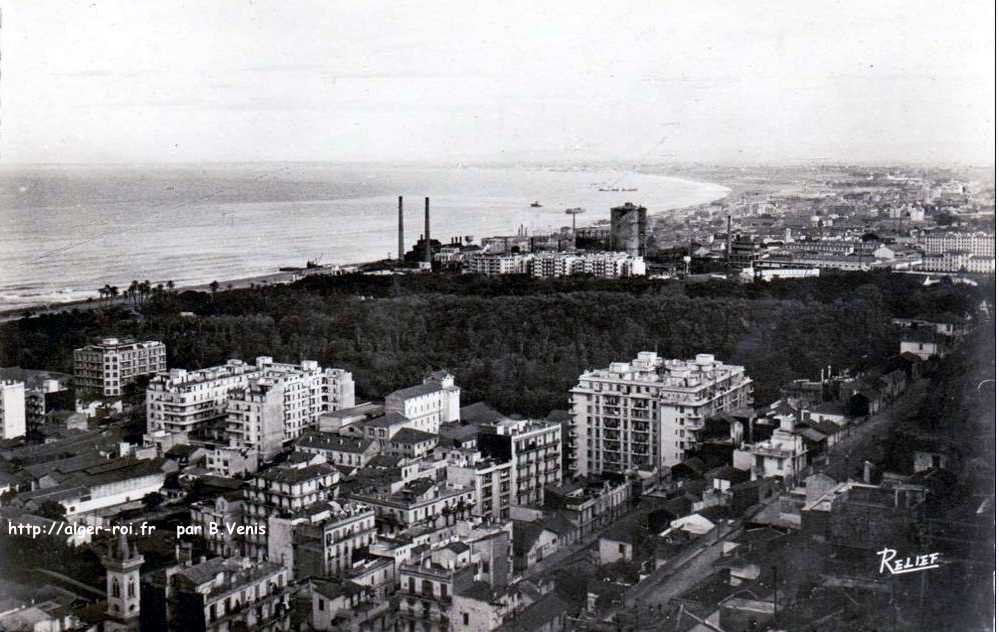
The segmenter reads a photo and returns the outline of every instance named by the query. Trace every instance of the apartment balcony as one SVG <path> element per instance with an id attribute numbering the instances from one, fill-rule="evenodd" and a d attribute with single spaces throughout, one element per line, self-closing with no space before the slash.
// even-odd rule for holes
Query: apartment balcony
<path id="1" fill-rule="evenodd" d="M 603 447 L 605 451 L 609 451 L 616 452 L 620 450 L 621 446 L 620 441 L 604 441 Z"/>
<path id="2" fill-rule="evenodd" d="M 605 430 L 602 437 L 606 440 L 611 440 L 616 441 L 620 440 L 621 436 L 621 432 L 614 430 Z"/>
<path id="3" fill-rule="evenodd" d="M 703 430 L 705 426 L 705 422 L 703 418 L 686 418 L 684 424 L 685 428 L 689 430 L 698 431 Z"/>
<path id="4" fill-rule="evenodd" d="M 621 408 L 615 407 L 604 406 L 602 414 L 606 415 L 615 416 L 621 416 Z"/>
<path id="5" fill-rule="evenodd" d="M 616 420 L 608 419 L 604 421 L 604 428 L 611 428 L 615 429 L 620 427 L 620 421 Z"/>
<path id="6" fill-rule="evenodd" d="M 651 420 L 651 415 L 648 411 L 640 410 L 632 410 L 631 415 L 631 419 L 647 420 Z"/>

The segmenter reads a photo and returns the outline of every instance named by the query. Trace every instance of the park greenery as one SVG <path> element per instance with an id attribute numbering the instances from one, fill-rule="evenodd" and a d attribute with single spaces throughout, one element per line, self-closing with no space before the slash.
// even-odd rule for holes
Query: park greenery
<path id="1" fill-rule="evenodd" d="M 688 283 L 650 279 L 603 280 L 584 277 L 544 280 L 518 276 L 492 278 L 470 275 L 373 275 L 311 276 L 293 284 L 209 292 L 157 291 L 130 305 L 105 305 L 11 321 L 0 326 L 0 364 L 72 372 L 72 349 L 107 335 L 163 340 L 167 345 L 169 366 L 193 369 L 218 364 L 232 357 L 250 360 L 263 354 L 288 363 L 308 359 L 353 371 L 359 400 L 380 398 L 394 389 L 417 383 L 430 371 L 444 367 L 455 374 L 466 402 L 483 400 L 506 413 L 539 416 L 566 406 L 567 392 L 583 371 L 634 357 L 638 351 L 651 350 L 669 358 L 711 352 L 724 361 L 743 364 L 755 381 L 756 402 L 763 404 L 776 398 L 781 384 L 798 377 L 817 377 L 823 367 L 843 368 L 873 366 L 897 352 L 897 335 L 891 317 L 961 318 L 972 313 L 995 286 L 921 285 L 922 277 L 874 272 L 824 275 L 818 278 L 746 284 L 723 281 Z"/>

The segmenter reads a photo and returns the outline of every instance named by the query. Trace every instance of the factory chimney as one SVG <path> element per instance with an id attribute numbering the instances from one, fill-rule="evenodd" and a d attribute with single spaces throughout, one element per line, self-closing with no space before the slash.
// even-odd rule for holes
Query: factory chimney
<path id="1" fill-rule="evenodd" d="M 405 247 L 404 242 L 404 226 L 403 203 L 403 196 L 398 196 L 398 260 L 401 262 L 404 258 Z"/>
<path id="2" fill-rule="evenodd" d="M 432 264 L 432 253 L 430 237 L 430 201 L 429 197 L 425 197 L 425 230 L 424 234 L 425 244 L 425 259 L 428 264 Z"/>
<path id="3" fill-rule="evenodd" d="M 726 264 L 729 265 L 731 264 L 731 215 L 727 215 L 727 220 L 726 245 Z"/>

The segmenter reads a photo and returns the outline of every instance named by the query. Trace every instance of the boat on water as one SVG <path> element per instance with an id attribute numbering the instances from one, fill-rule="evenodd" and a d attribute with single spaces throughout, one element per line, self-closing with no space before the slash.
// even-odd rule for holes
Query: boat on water
<path id="1" fill-rule="evenodd" d="M 602 187 L 597 190 L 603 192 L 634 192 L 638 190 L 637 188 L 626 188 L 614 187 L 612 188 Z"/>
<path id="2" fill-rule="evenodd" d="M 541 202 L 535 201 L 530 204 L 531 209 L 532 208 L 541 208 L 542 206 Z"/>

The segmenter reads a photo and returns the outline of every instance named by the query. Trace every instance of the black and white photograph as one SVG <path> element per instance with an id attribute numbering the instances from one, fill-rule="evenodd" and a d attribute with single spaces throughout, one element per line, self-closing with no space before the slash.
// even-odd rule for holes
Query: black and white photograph
<path id="1" fill-rule="evenodd" d="M 984 1 L 490 0 L 0 0 L 0 632 L 986 632 L 996 629 L 996 4 Z"/>

